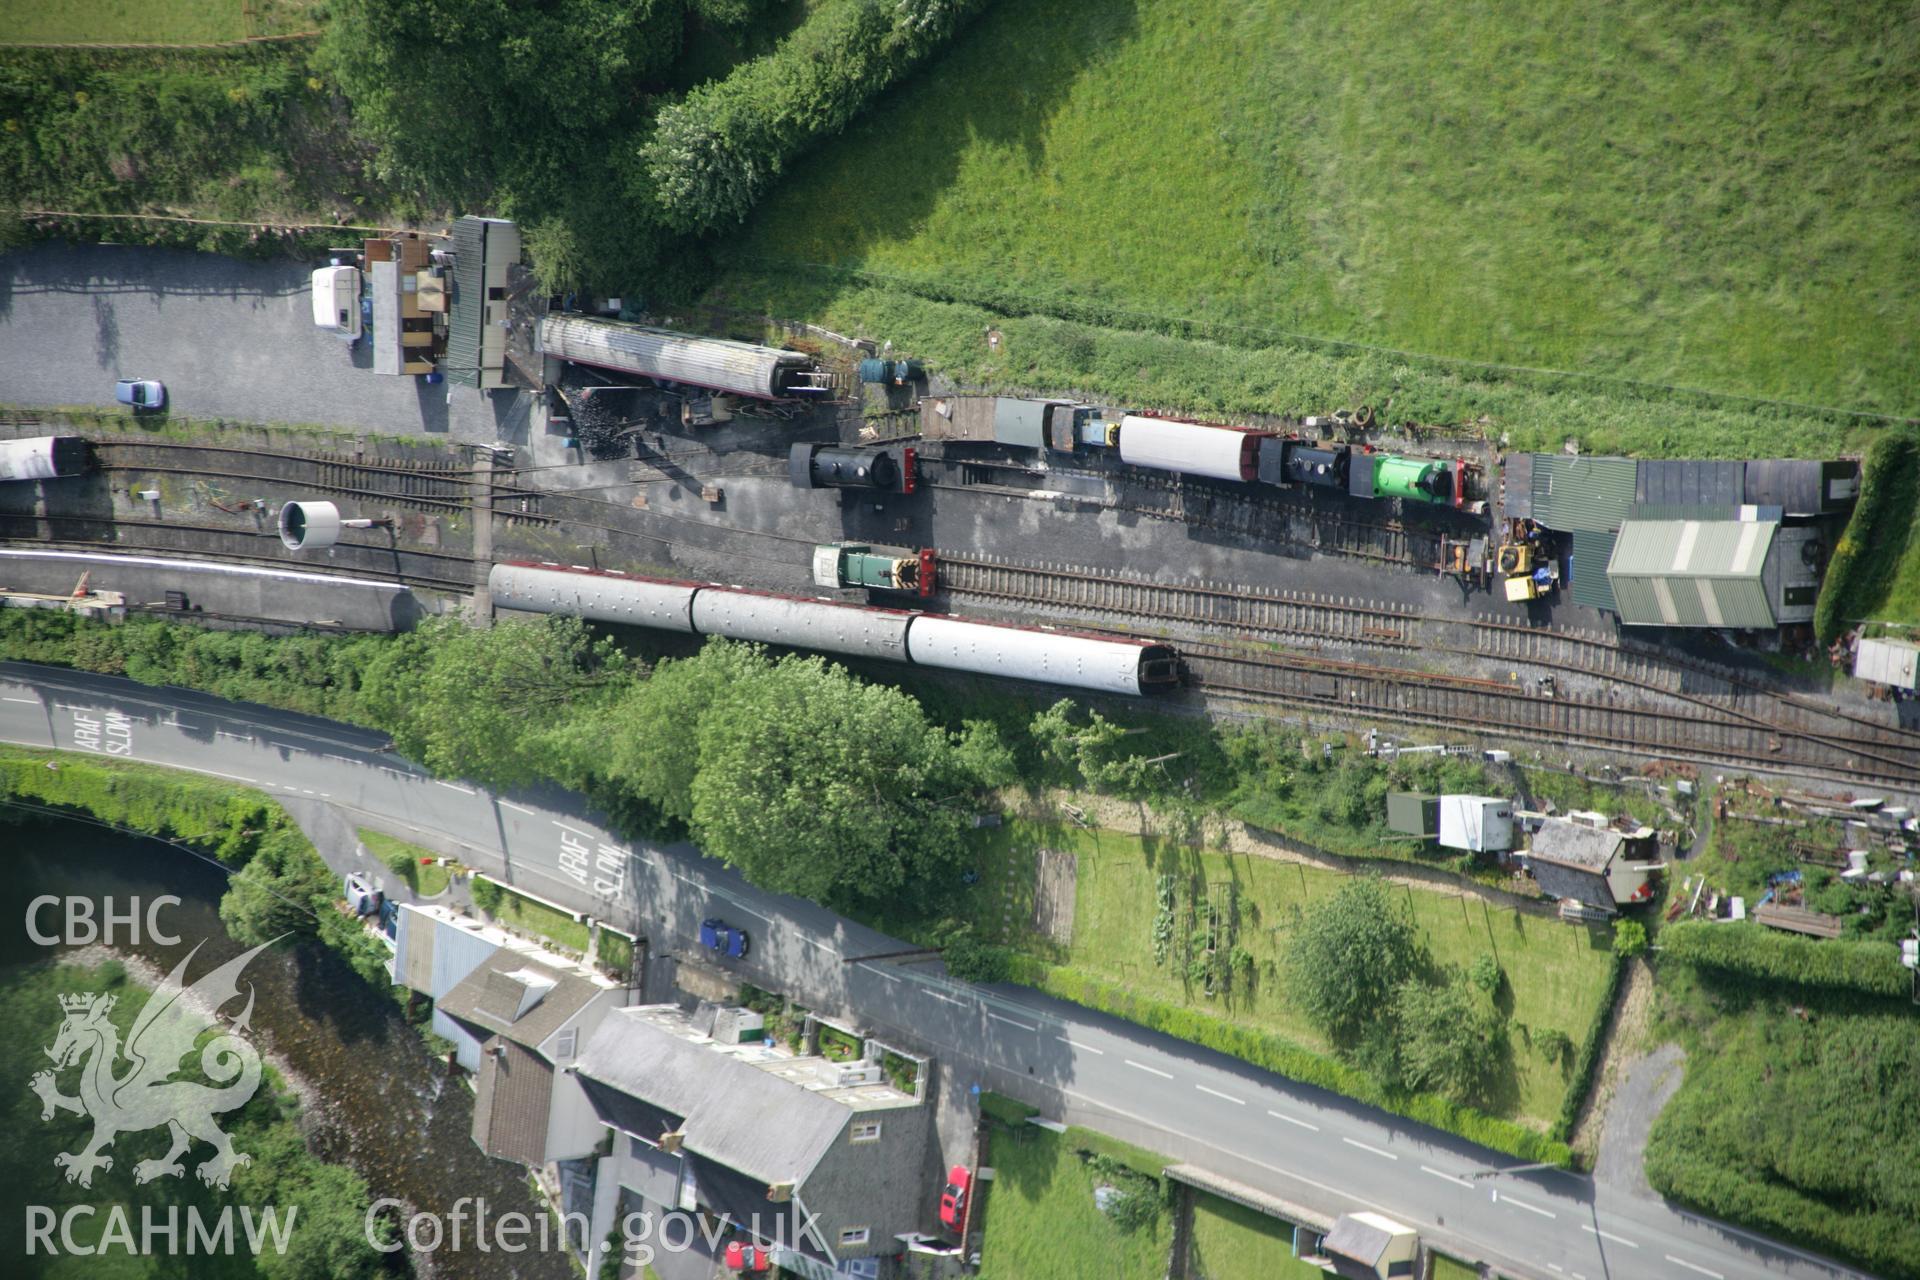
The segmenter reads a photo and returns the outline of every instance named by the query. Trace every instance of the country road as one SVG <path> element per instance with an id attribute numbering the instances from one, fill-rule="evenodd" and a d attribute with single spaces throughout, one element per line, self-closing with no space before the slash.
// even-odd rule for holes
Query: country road
<path id="1" fill-rule="evenodd" d="M 1511 1161 L 1475 1145 L 1182 1042 L 1015 987 L 982 988 L 947 978 L 937 965 L 861 960 L 908 946 L 801 900 L 759 891 L 688 845 L 629 844 L 610 835 L 573 796 L 560 792 L 496 795 L 466 783 L 438 780 L 380 749 L 380 736 L 350 726 L 107 677 L 5 662 L 0 665 L 0 741 L 122 756 L 247 783 L 280 797 L 331 804 L 350 820 L 440 849 L 538 894 L 648 935 L 656 949 L 688 949 L 702 915 L 723 914 L 751 930 L 755 946 L 735 967 L 741 977 L 934 1052 L 958 1077 L 1034 1103 L 1052 1117 L 1102 1130 L 1328 1214 L 1371 1207 L 1416 1226 L 1427 1243 L 1535 1280 L 1743 1280 L 1862 1276 L 1860 1272 L 1676 1208 L 1629 1186 L 1558 1171 L 1494 1172 Z"/>

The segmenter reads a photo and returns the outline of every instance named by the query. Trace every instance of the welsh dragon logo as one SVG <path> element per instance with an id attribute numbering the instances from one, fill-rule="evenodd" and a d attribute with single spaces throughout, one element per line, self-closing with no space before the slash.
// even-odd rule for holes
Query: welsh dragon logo
<path id="1" fill-rule="evenodd" d="M 237 977 L 266 944 L 253 948 L 188 985 L 182 980 L 199 944 L 172 971 L 140 1010 L 123 1047 L 109 1016 L 117 997 L 94 992 L 61 996 L 65 1017 L 53 1045 L 44 1050 L 56 1066 L 33 1075 L 29 1086 L 41 1097 L 43 1122 L 62 1109 L 94 1119 L 94 1134 L 79 1152 L 56 1154 L 54 1161 L 70 1181 L 89 1188 L 95 1169 L 112 1169 L 112 1157 L 104 1153 L 118 1135 L 167 1126 L 172 1146 L 163 1158 L 140 1160 L 134 1169 L 137 1184 L 185 1173 L 180 1158 L 196 1139 L 211 1145 L 216 1153 L 197 1166 L 196 1175 L 208 1185 L 226 1188 L 233 1170 L 253 1159 L 236 1151 L 213 1117 L 246 1104 L 258 1088 L 261 1068 L 257 1051 L 242 1034 L 249 1024 L 255 994 L 249 983 L 245 1008 L 227 1026 L 220 1023 L 217 1012 L 240 995 Z M 173 1078 L 204 1032 L 221 1029 L 200 1051 L 200 1068 L 213 1085 Z M 61 1094 L 56 1073 L 79 1064 L 78 1097 Z M 124 1058 L 127 1070 L 116 1074 Z"/>

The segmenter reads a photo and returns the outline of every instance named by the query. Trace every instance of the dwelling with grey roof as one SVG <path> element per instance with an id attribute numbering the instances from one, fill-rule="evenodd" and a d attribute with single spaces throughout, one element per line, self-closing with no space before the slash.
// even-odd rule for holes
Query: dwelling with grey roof
<path id="1" fill-rule="evenodd" d="M 606 1013 L 627 1005 L 633 996 L 626 987 L 590 969 L 441 907 L 404 905 L 396 932 L 395 981 L 434 999 L 433 1030 L 454 1042 L 456 1060 L 475 1075 L 474 1142 L 490 1155 L 538 1166 L 593 1147 L 604 1131 L 578 1082 L 567 1072 Z"/>
<path id="2" fill-rule="evenodd" d="M 597 1239 L 614 1225 L 618 1188 L 662 1208 L 696 1209 L 725 1218 L 771 1251 L 778 1265 L 816 1280 L 874 1272 L 871 1260 L 900 1250 L 899 1237 L 929 1227 L 935 1206 L 930 1171 L 937 1160 L 930 1110 L 919 1098 L 891 1086 L 876 1062 L 838 1063 L 818 1055 L 794 1055 L 738 1028 L 738 1011 L 704 1005 L 692 1015 L 672 1004 L 621 1008 L 603 1019 L 572 1070 L 600 1121 L 615 1133 L 612 1154 L 599 1161 L 592 1232 Z"/>
<path id="3" fill-rule="evenodd" d="M 1524 861 L 1544 895 L 1607 913 L 1616 913 L 1622 905 L 1649 899 L 1653 891 L 1652 875 L 1662 867 L 1657 861 L 1657 840 L 1651 828 L 1642 827 L 1626 832 L 1610 826 L 1602 814 L 1578 812 L 1569 819 L 1549 817 L 1542 820 L 1534 831 Z"/>

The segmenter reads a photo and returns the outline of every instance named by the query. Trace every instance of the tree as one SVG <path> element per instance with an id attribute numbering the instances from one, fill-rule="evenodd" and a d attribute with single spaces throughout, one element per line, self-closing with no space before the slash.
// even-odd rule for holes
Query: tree
<path id="1" fill-rule="evenodd" d="M 310 936 L 317 932 L 317 911 L 330 910 L 335 888 L 332 874 L 297 828 L 286 827 L 268 833 L 249 862 L 233 876 L 219 906 L 220 919 L 235 938 L 252 946 L 289 934 Z"/>
<path id="2" fill-rule="evenodd" d="M 1472 963 L 1469 972 L 1473 984 L 1489 997 L 1497 996 L 1505 980 L 1505 974 L 1495 957 L 1490 953 L 1481 953 Z"/>
<path id="3" fill-rule="evenodd" d="M 1401 1081 L 1409 1088 L 1434 1090 L 1465 1103 L 1480 1095 L 1505 1046 L 1504 1022 L 1482 1001 L 1467 978 L 1456 972 L 1440 985 L 1415 980 L 1404 983 L 1393 1006 L 1398 1032 L 1398 1056 Z"/>
<path id="4" fill-rule="evenodd" d="M 755 884 L 837 906 L 877 904 L 954 875 L 965 851 L 969 781 L 956 764 L 952 739 L 927 721 L 918 703 L 893 688 L 865 684 L 818 658 L 766 661 L 757 655 L 744 677 L 734 680 L 698 718 L 698 768 L 690 787 L 693 832 L 707 851 L 741 870 Z"/>
<path id="5" fill-rule="evenodd" d="M 1121 751 L 1123 741 L 1134 732 L 1102 716 L 1098 711 L 1088 710 L 1084 724 L 1077 719 L 1078 706 L 1070 699 L 1062 699 L 1035 716 L 1030 725 L 1030 735 L 1047 757 L 1070 772 L 1084 787 L 1136 796 L 1150 789 L 1151 769 L 1157 761 Z"/>
<path id="6" fill-rule="evenodd" d="M 1416 933 L 1379 877 L 1346 880 L 1331 897 L 1310 907 L 1296 929 L 1286 954 L 1295 1005 L 1335 1040 L 1351 1043 L 1368 1023 L 1380 1019 L 1391 1011 L 1395 989 L 1416 971 L 1422 957 Z"/>
<path id="7" fill-rule="evenodd" d="M 1614 953 L 1618 956 L 1629 959 L 1645 952 L 1648 945 L 1648 936 L 1644 925 L 1637 921 L 1623 920 L 1615 924 L 1612 944 Z"/>
<path id="8" fill-rule="evenodd" d="M 564 200 L 567 187 L 600 170 L 600 153 L 610 150 L 644 118 L 643 90 L 672 62 L 679 50 L 686 0 L 333 0 L 318 59 L 351 102 L 356 129 L 379 146 L 382 167 L 390 174 L 422 185 L 434 200 L 456 202 L 503 190 L 517 207 L 549 207 Z"/>

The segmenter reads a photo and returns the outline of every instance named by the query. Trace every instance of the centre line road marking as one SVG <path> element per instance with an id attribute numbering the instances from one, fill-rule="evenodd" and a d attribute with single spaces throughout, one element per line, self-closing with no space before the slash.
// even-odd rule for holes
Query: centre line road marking
<path id="1" fill-rule="evenodd" d="M 1597 1236 L 1629 1247 L 1638 1248 L 1638 1243 L 1620 1236 L 1583 1223 L 1580 1229 Z"/>
<path id="2" fill-rule="evenodd" d="M 1670 1262 L 1711 1278 L 1711 1280 L 1724 1280 L 1722 1274 L 1671 1255 L 1665 1255 L 1666 1260 Z"/>
<path id="3" fill-rule="evenodd" d="M 461 793 L 468 796 L 472 796 L 476 794 L 474 791 L 451 783 L 436 779 L 433 784 Z"/>
<path id="4" fill-rule="evenodd" d="M 3 700 L 7 702 L 17 703 L 36 706 L 41 705 L 37 699 L 30 699 L 7 696 Z"/>
<path id="5" fill-rule="evenodd" d="M 1238 1105 L 1246 1105 L 1244 1100 L 1222 1092 L 1215 1090 L 1203 1085 L 1195 1085 L 1197 1090 Z"/>
<path id="6" fill-rule="evenodd" d="M 1565 1272 L 1563 1268 L 1557 1264 L 1547 1263 L 1550 1270 L 1560 1273 L 1565 1274 Z"/>
<path id="7" fill-rule="evenodd" d="M 1464 1188 L 1473 1189 L 1473 1185 L 1470 1181 L 1421 1164 L 1421 1171 Z"/>
<path id="8" fill-rule="evenodd" d="M 986 1016 L 991 1019 L 1012 1025 L 1029 1032 L 1038 1032 L 1038 1027 L 1017 1021 L 989 1011 Z"/>
<path id="9" fill-rule="evenodd" d="M 897 985 L 900 980 L 898 977 L 883 970 L 876 968 L 869 967 L 869 971 L 891 984 Z"/>
<path id="10" fill-rule="evenodd" d="M 1342 1141 L 1346 1144 L 1393 1161 L 1397 1161 L 1398 1156 L 1394 1154 L 1347 1137 L 1343 1137 Z"/>
<path id="11" fill-rule="evenodd" d="M 1550 1219 L 1556 1219 L 1558 1215 L 1550 1211 L 1507 1196 L 1500 1197 L 1500 1203 L 1508 1204 Z"/>
<path id="12" fill-rule="evenodd" d="M 1171 1073 L 1140 1063 L 1130 1059 L 1124 1059 L 1125 1064 L 1141 1071 L 1167 1079 L 1175 1078 Z"/>
<path id="13" fill-rule="evenodd" d="M 928 988 L 925 993 L 934 998 L 956 1005 L 963 1005 L 965 1002 L 942 992 Z"/>
<path id="14" fill-rule="evenodd" d="M 1272 1117 L 1311 1131 L 1318 1132 L 1319 1126 L 1298 1118 L 1275 1111 L 1270 1110 L 1266 1113 Z"/>
<path id="15" fill-rule="evenodd" d="M 520 805 L 508 800 L 501 799 L 497 802 L 503 807 L 508 808 L 529 816 L 536 816 L 533 810 Z"/>
<path id="16" fill-rule="evenodd" d="M 1078 1051 L 1089 1053 L 1099 1056 L 1103 1056 L 1105 1051 L 1095 1047 L 1077 1042 L 1065 1036 L 1057 1036 L 1059 1041 Z"/>
<path id="17" fill-rule="evenodd" d="M 214 770 L 202 768 L 196 771 L 252 784 L 256 783 L 255 779 L 239 775 L 235 775 Z"/>

